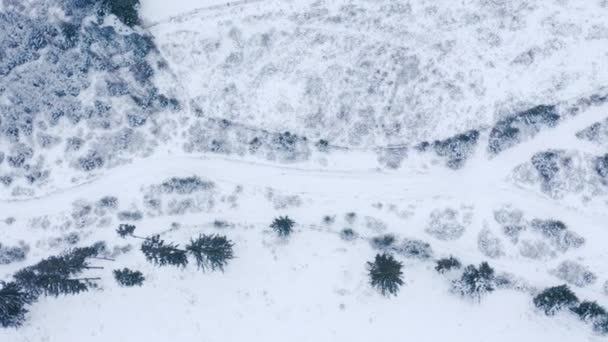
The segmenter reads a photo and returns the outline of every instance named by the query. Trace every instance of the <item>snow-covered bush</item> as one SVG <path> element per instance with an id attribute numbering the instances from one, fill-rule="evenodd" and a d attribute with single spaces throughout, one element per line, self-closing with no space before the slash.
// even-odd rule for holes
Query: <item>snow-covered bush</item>
<path id="1" fill-rule="evenodd" d="M 349 228 L 345 228 L 340 231 L 340 238 L 346 241 L 351 241 L 356 239 L 357 238 L 357 234 L 356 233 L 353 229 Z"/>
<path id="2" fill-rule="evenodd" d="M 561 285 L 555 287 L 547 288 L 534 297 L 533 302 L 535 306 L 549 316 L 553 315 L 559 311 L 565 309 L 573 309 L 579 302 L 577 296 L 573 293 L 567 285 Z"/>
<path id="3" fill-rule="evenodd" d="M 477 242 L 479 251 L 488 257 L 493 258 L 497 258 L 504 255 L 504 248 L 501 240 L 488 228 L 484 228 L 479 232 Z"/>
<path id="4" fill-rule="evenodd" d="M 477 144 L 479 136 L 479 132 L 476 130 L 471 130 L 443 140 L 436 140 L 431 145 L 435 153 L 439 156 L 445 158 L 446 167 L 447 166 L 453 169 L 458 169 L 464 166 L 465 162 L 473 153 Z"/>
<path id="5" fill-rule="evenodd" d="M 382 235 L 373 237 L 370 241 L 371 245 L 374 249 L 385 250 L 385 251 L 393 247 L 396 241 L 396 237 L 392 234 L 386 234 Z"/>
<path id="6" fill-rule="evenodd" d="M 497 122 L 490 132 L 488 150 L 493 153 L 497 154 L 510 147 L 520 142 L 521 140 L 534 135 L 544 128 L 549 127 L 554 127 L 560 119 L 560 115 L 557 112 L 557 108 L 552 105 L 540 105 L 507 117 Z"/>
<path id="7" fill-rule="evenodd" d="M 595 282 L 597 278 L 588 268 L 574 261 L 566 260 L 559 264 L 557 268 L 551 271 L 551 273 L 561 280 L 562 280 L 568 283 L 579 287 L 583 287 L 591 284 Z"/>
<path id="8" fill-rule="evenodd" d="M 495 281 L 494 269 L 486 262 L 482 262 L 478 267 L 471 265 L 466 266 L 464 269 L 460 279 L 456 280 L 452 283 L 452 291 L 456 292 L 465 297 L 475 298 L 479 300 L 487 293 L 494 291 L 496 286 Z"/>
<path id="9" fill-rule="evenodd" d="M 593 322 L 601 318 L 607 314 L 606 310 L 600 305 L 594 301 L 583 301 L 577 306 L 572 308 L 571 311 L 578 315 L 580 319 L 586 322 Z"/>
<path id="10" fill-rule="evenodd" d="M 145 279 L 141 271 L 134 271 L 127 268 L 117 269 L 113 271 L 114 278 L 120 286 L 130 287 L 135 286 L 141 286 Z"/>
<path id="11" fill-rule="evenodd" d="M 425 232 L 440 240 L 455 240 L 459 238 L 464 234 L 465 230 L 464 222 L 460 219 L 459 214 L 455 209 L 447 208 L 442 210 L 438 209 L 431 212 L 430 216 L 430 220 L 426 229 Z"/>
<path id="12" fill-rule="evenodd" d="M 397 244 L 391 248 L 394 252 L 408 258 L 424 260 L 427 260 L 433 257 L 433 251 L 430 244 L 420 240 L 415 240 L 405 238 L 401 243 Z"/>
<path id="13" fill-rule="evenodd" d="M 0 243 L 0 265 L 4 265 L 25 260 L 30 248 L 27 244 L 21 242 L 19 246 L 5 246 Z"/>
<path id="14" fill-rule="evenodd" d="M 447 258 L 445 258 L 439 259 L 436 263 L 435 270 L 440 273 L 444 273 L 449 271 L 453 269 L 459 269 L 461 268 L 461 264 L 459 260 L 451 256 Z"/>

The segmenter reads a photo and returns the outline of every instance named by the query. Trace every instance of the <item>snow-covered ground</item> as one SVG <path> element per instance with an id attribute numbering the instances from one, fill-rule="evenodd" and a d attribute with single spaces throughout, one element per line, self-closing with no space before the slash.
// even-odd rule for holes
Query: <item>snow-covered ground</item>
<path id="1" fill-rule="evenodd" d="M 0 341 L 20 342 L 121 341 L 359 341 L 382 340 L 448 341 L 599 341 L 605 339 L 568 311 L 549 317 L 533 306 L 532 297 L 546 287 L 568 283 L 579 298 L 608 306 L 607 292 L 608 180 L 596 166 L 606 153 L 608 105 L 601 97 L 608 82 L 608 4 L 604 1 L 383 1 L 185 0 L 141 0 L 142 28 L 152 35 L 159 54 L 148 58 L 168 63 L 154 73 L 153 84 L 180 101 L 179 109 L 155 111 L 145 125 L 127 128 L 142 136 L 138 149 L 121 151 L 121 159 L 86 172 L 69 167 L 70 155 L 54 149 L 46 181 L 19 190 L 14 184 L 0 191 L 0 247 L 28 245 L 26 259 L 0 265 L 0 280 L 9 280 L 17 270 L 71 247 L 105 241 L 115 261 L 94 260 L 103 270 L 87 270 L 86 276 L 101 277 L 99 289 L 75 296 L 43 297 L 31 306 L 25 324 L 17 329 L 0 329 Z M 192 265 L 182 268 L 152 266 L 139 250 L 140 240 L 119 238 L 114 229 L 123 222 L 135 223 L 139 236 L 157 235 L 182 245 L 202 233 L 224 234 L 235 243 L 235 257 L 223 272 L 201 272 Z M 396 297 L 386 298 L 370 286 L 366 265 L 379 251 L 369 243 L 373 237 L 391 233 L 399 241 L 428 242 L 433 255 L 427 260 L 396 252 L 396 258 L 404 264 L 404 284 Z M 465 265 L 486 261 L 511 284 L 475 300 L 454 294 L 450 285 L 459 273 L 438 274 L 434 260 L 453 255 Z M 487 148 L 500 119 L 541 104 L 558 104 L 559 120 L 516 137 L 512 146 L 497 154 Z M 469 129 L 479 133 L 462 165 L 447 168 L 441 153 L 426 153 L 415 144 L 455 136 Z M 271 149 L 255 154 L 252 137 L 283 143 L 272 133 L 289 131 L 307 139 L 288 144 L 286 156 Z M 209 188 L 181 194 L 159 191 L 164 181 L 192 176 L 210 182 Z M 120 288 L 113 279 L 111 270 L 126 267 L 142 271 L 146 279 L 142 287 Z M 536 220 L 559 220 L 565 224 L 568 241 L 555 241 L 534 229 Z M 296 230 L 288 239 L 278 238 L 268 226 L 278 215 L 288 215 L 296 221 Z M 576 264 L 593 275 L 582 280 L 557 271 L 560 266 Z M 350 242 L 340 237 L 344 228 L 354 229 L 357 237 Z M 327 149 L 313 147 L 319 139 L 330 141 Z M 115 197 L 116 207 L 101 205 L 108 196 Z M 78 137 L 92 137 L 81 124 Z M 52 154 L 39 149 L 35 156 Z"/>

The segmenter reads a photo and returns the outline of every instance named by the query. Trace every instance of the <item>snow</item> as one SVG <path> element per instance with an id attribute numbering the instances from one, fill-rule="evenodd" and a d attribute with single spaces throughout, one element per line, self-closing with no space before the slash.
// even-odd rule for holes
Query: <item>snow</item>
<path id="1" fill-rule="evenodd" d="M 86 272 L 102 278 L 99 289 L 78 296 L 44 297 L 32 305 L 23 328 L 0 330 L 0 341 L 219 341 L 359 341 L 382 340 L 443 341 L 599 341 L 605 339 L 566 311 L 549 318 L 534 308 L 531 297 L 545 287 L 562 284 L 570 275 L 567 264 L 593 273 L 594 281 L 571 286 L 578 297 L 608 306 L 603 284 L 608 278 L 606 190 L 593 193 L 570 191 L 560 198 L 544 192 L 537 182 L 524 182 L 519 173 L 536 153 L 555 148 L 590 157 L 607 153 L 604 145 L 578 138 L 576 133 L 608 118 L 608 104 L 583 105 L 581 99 L 606 90 L 608 68 L 603 68 L 608 46 L 602 35 L 607 8 L 605 2 L 539 1 L 290 1 L 142 0 L 140 13 L 170 71 L 154 78 L 160 89 L 179 94 L 180 113 L 160 113 L 153 126 L 138 130 L 158 139 L 141 153 L 89 174 L 77 173 L 59 164 L 54 166 L 51 182 L 23 196 L 1 192 L 0 243 L 16 247 L 22 240 L 30 246 L 26 260 L 0 266 L 0 280 L 8 280 L 15 271 L 72 246 L 64 237 L 75 233 L 81 246 L 104 240 L 111 250 L 132 244 L 132 250 L 115 254 L 115 262 L 94 260 L 105 269 Z M 404 284 L 396 297 L 386 298 L 370 287 L 365 264 L 378 253 L 368 240 L 382 234 L 394 234 L 398 242 L 411 238 L 429 243 L 436 259 L 453 255 L 466 265 L 487 261 L 498 273 L 509 272 L 522 288 L 498 289 L 476 301 L 452 293 L 449 286 L 458 273 L 437 274 L 434 262 L 394 255 L 404 264 Z M 242 153 L 223 154 L 183 149 L 193 134 L 187 129 L 207 118 L 227 119 L 252 131 L 294 132 L 313 141 L 326 138 L 342 148 L 310 152 L 310 157 L 284 162 L 279 158 Z M 235 257 L 223 272 L 204 273 L 191 264 L 183 269 L 150 265 L 139 250 L 139 239 L 120 239 L 115 232 L 120 211 L 139 211 L 144 219 L 134 221 L 139 236 L 158 235 L 181 246 L 200 234 L 224 234 L 235 243 Z M 538 104 L 555 104 L 579 111 L 565 115 L 556 127 L 547 128 L 495 156 L 487 152 L 488 129 L 501 117 Z M 435 157 L 410 148 L 398 168 L 385 167 L 378 161 L 378 146 L 440 140 L 469 129 L 480 129 L 479 141 L 461 170 L 448 169 Z M 561 249 L 529 227 L 532 219 L 562 220 L 569 231 L 584 239 L 583 245 Z M 197 176 L 214 186 L 186 194 L 158 192 L 159 184 L 171 178 Z M 516 240 L 506 234 L 495 212 L 503 209 L 520 210 L 523 229 Z M 142 271 L 146 279 L 142 287 L 120 288 L 112 277 L 112 270 L 125 267 Z M 296 221 L 296 231 L 286 239 L 277 238 L 268 225 L 278 215 L 288 215 Z M 457 234 L 444 238 L 429 227 L 442 212 L 457 218 Z M 100 208 L 96 203 L 106 195 L 118 198 L 117 209 Z M 352 242 L 339 238 L 344 227 L 358 233 Z M 388 133 L 392 123 L 400 123 L 403 129 Z M 216 219 L 229 223 L 225 228 L 213 224 Z M 322 222 L 325 215 L 335 219 L 330 223 Z"/>

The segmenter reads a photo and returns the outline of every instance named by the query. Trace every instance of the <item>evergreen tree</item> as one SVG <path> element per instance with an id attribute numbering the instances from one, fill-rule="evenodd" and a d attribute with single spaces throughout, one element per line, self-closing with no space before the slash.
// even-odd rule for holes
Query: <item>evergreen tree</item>
<path id="1" fill-rule="evenodd" d="M 543 310 L 545 314 L 550 316 L 565 308 L 572 308 L 578 304 L 578 298 L 570 289 L 566 284 L 554 287 L 548 288 L 544 290 L 536 296 L 534 297 L 533 302 L 537 308 Z"/>
<path id="2" fill-rule="evenodd" d="M 281 217 L 275 218 L 271 225 L 270 226 L 279 236 L 284 237 L 288 236 L 292 233 L 295 222 L 287 216 L 283 216 Z"/>
<path id="3" fill-rule="evenodd" d="M 458 269 L 461 267 L 461 263 L 455 258 L 451 256 L 449 258 L 445 258 L 438 260 L 435 268 L 437 272 L 442 273 L 444 273 L 451 270 L 452 269 Z"/>
<path id="4" fill-rule="evenodd" d="M 162 266 L 169 265 L 185 267 L 188 262 L 186 251 L 178 248 L 178 245 L 171 243 L 165 244 L 165 241 L 160 239 L 160 235 L 156 235 L 145 240 L 141 246 L 141 250 L 148 261 L 153 263 L 158 266 Z"/>
<path id="5" fill-rule="evenodd" d="M 86 291 L 95 286 L 95 280 L 99 280 L 99 278 L 72 278 L 89 269 L 102 269 L 103 267 L 90 266 L 88 259 L 95 257 L 98 252 L 98 248 L 94 247 L 84 247 L 82 248 L 75 248 L 59 256 L 52 256 L 32 266 L 27 267 L 17 272 L 13 277 L 17 283 L 35 297 L 43 294 L 57 296 L 61 294 L 75 294 Z"/>
<path id="6" fill-rule="evenodd" d="M 190 244 L 186 246 L 186 250 L 192 254 L 195 258 L 198 266 L 202 271 L 209 269 L 213 271 L 217 269 L 223 271 L 229 260 L 234 258 L 233 249 L 234 244 L 224 236 L 214 235 L 200 235 L 197 239 L 191 240 Z"/>
<path id="7" fill-rule="evenodd" d="M 466 266 L 461 277 L 461 278 L 453 283 L 453 288 L 463 296 L 476 297 L 479 301 L 485 293 L 494 291 L 495 287 L 495 282 L 494 271 L 487 262 L 482 262 L 477 269 L 474 265 Z"/>
<path id="8" fill-rule="evenodd" d="M 128 287 L 137 286 L 141 286 L 145 278 L 140 271 L 134 271 L 127 268 L 123 268 L 122 270 L 114 270 L 113 273 L 116 280 L 119 285 Z"/>
<path id="9" fill-rule="evenodd" d="M 13 282 L 8 283 L 2 283 L 0 290 L 0 327 L 8 328 L 9 327 L 17 327 L 21 326 L 25 319 L 25 316 L 28 311 L 25 306 L 31 303 L 31 297 L 17 284 Z"/>
<path id="10" fill-rule="evenodd" d="M 571 311 L 578 315 L 580 319 L 587 322 L 594 321 L 602 316 L 606 315 L 606 310 L 595 301 L 583 301 L 577 306 L 571 309 Z"/>
<path id="11" fill-rule="evenodd" d="M 377 254 L 374 261 L 367 263 L 368 267 L 371 285 L 380 290 L 381 294 L 385 296 L 395 295 L 398 293 L 399 287 L 403 284 L 402 275 L 402 263 L 397 261 L 390 255 L 383 253 L 382 255 Z"/>

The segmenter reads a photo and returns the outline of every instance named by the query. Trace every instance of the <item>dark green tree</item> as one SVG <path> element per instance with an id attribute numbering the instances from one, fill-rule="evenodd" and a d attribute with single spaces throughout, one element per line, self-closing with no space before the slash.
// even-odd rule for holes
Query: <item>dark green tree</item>
<path id="1" fill-rule="evenodd" d="M 168 265 L 185 267 L 188 263 L 187 255 L 185 250 L 179 249 L 179 245 L 171 243 L 166 244 L 164 240 L 160 239 L 160 235 L 156 235 L 147 239 L 142 243 L 141 250 L 148 261 L 158 266 L 163 266 Z"/>
<path id="2" fill-rule="evenodd" d="M 393 256 L 384 253 L 383 255 L 377 254 L 375 257 L 375 261 L 367 262 L 371 285 L 376 288 L 385 296 L 396 295 L 398 292 L 399 288 L 403 283 L 402 276 L 403 272 L 401 270 L 403 265 L 392 257 Z"/>
<path id="3" fill-rule="evenodd" d="M 134 271 L 127 268 L 123 268 L 122 270 L 118 269 L 113 271 L 115 279 L 119 285 L 127 287 L 138 286 L 142 285 L 145 278 L 142 273 L 143 272 L 138 271 Z"/>
<path id="4" fill-rule="evenodd" d="M 571 311 L 578 315 L 580 319 L 586 322 L 590 322 L 594 321 L 603 316 L 607 313 L 605 309 L 595 301 L 582 301 L 578 306 L 571 308 Z"/>
<path id="5" fill-rule="evenodd" d="M 550 316 L 563 309 L 567 308 L 572 309 L 577 305 L 579 301 L 576 295 L 572 292 L 568 286 L 564 284 L 559 286 L 551 287 L 544 290 L 533 298 L 533 302 L 537 308 L 543 310 L 545 314 Z"/>
<path id="6" fill-rule="evenodd" d="M 460 261 L 454 257 L 450 256 L 451 257 L 439 259 L 436 264 L 435 268 L 437 272 L 442 273 L 444 273 L 453 269 L 460 269 L 461 265 Z"/>
<path id="7" fill-rule="evenodd" d="M 295 224 L 295 221 L 294 221 L 287 216 L 283 216 L 281 217 L 275 218 L 271 225 L 270 226 L 279 236 L 284 237 L 288 236 L 293 232 L 293 228 Z"/>
<path id="8" fill-rule="evenodd" d="M 25 307 L 31 303 L 31 297 L 17 284 L 13 282 L 7 283 L 0 283 L 0 327 L 8 328 L 9 327 L 17 327 L 21 326 L 25 319 L 25 316 L 28 311 Z"/>
<path id="9" fill-rule="evenodd" d="M 192 254 L 197 262 L 197 266 L 204 271 L 209 270 L 213 271 L 217 269 L 223 271 L 229 260 L 234 258 L 233 249 L 234 244 L 224 236 L 214 235 L 201 235 L 196 239 L 191 239 L 191 243 L 186 246 L 186 250 Z"/>
<path id="10" fill-rule="evenodd" d="M 82 247 L 80 248 L 75 248 L 58 256 L 52 256 L 43 260 L 36 264 L 25 268 L 17 272 L 13 276 L 16 282 L 20 286 L 33 296 L 36 297 L 42 294 L 57 296 L 61 294 L 75 294 L 86 291 L 95 286 L 95 281 L 100 278 L 74 278 L 86 270 L 93 269 L 102 269 L 104 267 L 92 266 L 88 260 L 96 257 L 99 250 L 98 247 Z"/>
<path id="11" fill-rule="evenodd" d="M 484 294 L 494 291 L 495 287 L 495 280 L 494 271 L 487 262 L 482 262 L 477 269 L 474 265 L 466 266 L 461 277 L 461 278 L 453 283 L 453 288 L 463 296 L 477 298 L 479 301 Z"/>

